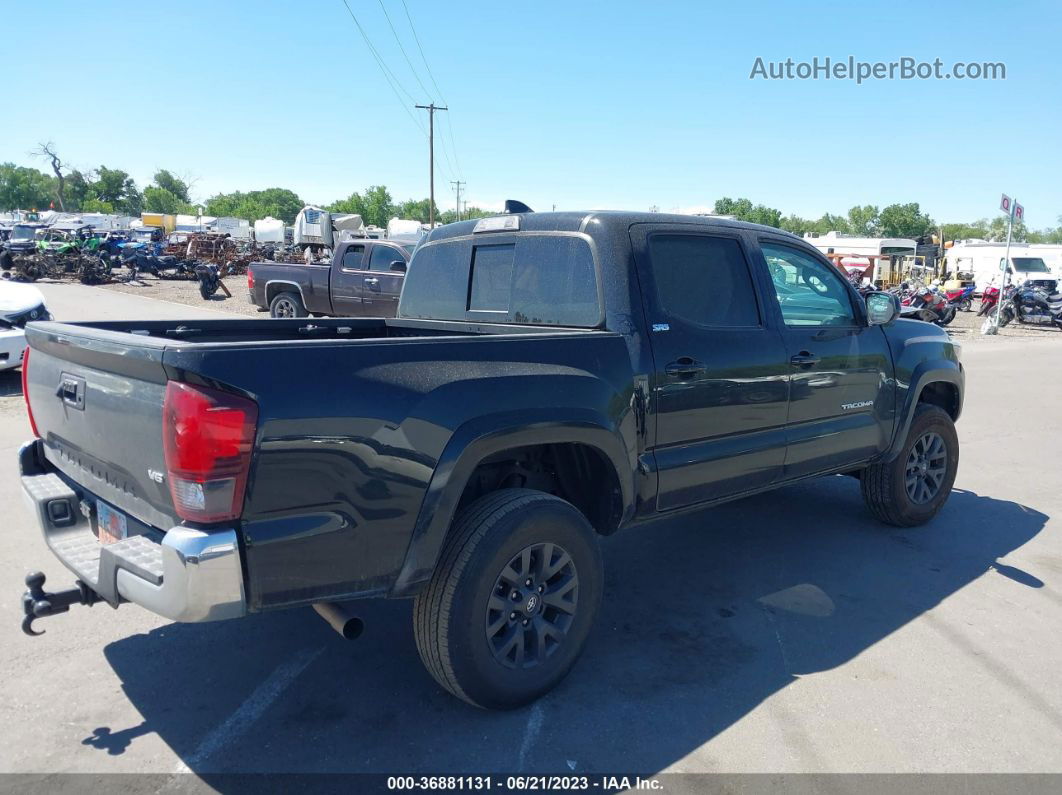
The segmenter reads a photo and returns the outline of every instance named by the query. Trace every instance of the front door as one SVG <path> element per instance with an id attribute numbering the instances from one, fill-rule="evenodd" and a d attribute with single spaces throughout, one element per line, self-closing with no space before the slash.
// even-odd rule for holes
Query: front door
<path id="1" fill-rule="evenodd" d="M 365 314 L 378 317 L 394 317 L 397 313 L 397 308 L 404 277 L 404 271 L 395 270 L 396 263 L 405 263 L 406 259 L 403 253 L 398 247 L 382 243 L 374 243 L 371 248 L 369 260 L 369 271 L 363 279 L 363 305 Z"/>
<path id="2" fill-rule="evenodd" d="M 655 366 L 650 403 L 655 409 L 656 435 L 653 454 L 658 472 L 658 510 L 670 510 L 765 486 L 780 477 L 784 458 L 786 413 L 788 404 L 788 356 L 779 330 L 758 297 L 746 244 L 741 235 L 707 234 L 692 224 L 688 232 L 644 223 L 631 229 Z"/>
<path id="3" fill-rule="evenodd" d="M 891 442 L 895 414 L 892 358 L 882 327 L 867 325 L 860 297 L 850 289 L 836 267 L 814 252 L 784 239 L 764 236 L 758 241 L 771 279 L 788 356 L 791 382 L 788 421 L 788 444 L 784 472 L 786 479 L 861 463 L 886 450 Z"/>
<path id="4" fill-rule="evenodd" d="M 367 276 L 366 249 L 365 244 L 349 244 L 341 254 L 335 258 L 332 268 L 329 289 L 331 297 L 333 314 L 343 316 L 363 316 L 367 314 L 363 302 L 364 280 Z"/>

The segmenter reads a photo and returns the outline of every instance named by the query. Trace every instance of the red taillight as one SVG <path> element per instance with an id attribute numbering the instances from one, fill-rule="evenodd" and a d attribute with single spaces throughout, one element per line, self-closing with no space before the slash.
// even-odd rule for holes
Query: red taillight
<path id="1" fill-rule="evenodd" d="M 254 288 L 254 276 L 252 272 L 248 269 L 247 276 L 247 285 L 249 290 Z"/>
<path id="2" fill-rule="evenodd" d="M 30 426 L 34 436 L 39 438 L 40 434 L 36 425 L 31 406 L 29 394 L 28 369 L 30 356 L 30 349 L 28 344 L 24 351 L 21 367 L 21 379 L 22 389 L 27 411 Z"/>
<path id="3" fill-rule="evenodd" d="M 251 400 L 208 388 L 170 381 L 167 385 L 163 410 L 163 446 L 170 491 L 177 513 L 182 519 L 199 522 L 214 522 L 235 519 L 240 515 L 251 458 L 258 413 L 257 405 Z"/>

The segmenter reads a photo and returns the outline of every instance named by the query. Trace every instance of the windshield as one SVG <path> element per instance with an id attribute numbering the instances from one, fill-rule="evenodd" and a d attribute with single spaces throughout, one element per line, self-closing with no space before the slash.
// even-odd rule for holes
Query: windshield
<path id="1" fill-rule="evenodd" d="M 133 239 L 141 241 L 151 241 L 153 233 L 153 230 L 149 229 L 140 229 L 133 232 Z"/>
<path id="2" fill-rule="evenodd" d="M 35 227 L 16 225 L 12 230 L 10 237 L 11 240 L 18 241 L 33 240 L 35 233 Z"/>
<path id="3" fill-rule="evenodd" d="M 1015 257 L 1012 260 L 1015 271 L 1024 272 L 1049 273 L 1049 269 L 1041 258 Z"/>

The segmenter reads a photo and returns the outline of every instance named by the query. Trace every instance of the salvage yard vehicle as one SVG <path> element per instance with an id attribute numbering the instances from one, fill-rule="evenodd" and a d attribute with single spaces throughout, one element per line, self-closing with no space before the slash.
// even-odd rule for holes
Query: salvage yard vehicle
<path id="1" fill-rule="evenodd" d="M 413 628 L 420 657 L 439 685 L 481 708 L 514 708 L 547 693 L 569 672 L 585 644 L 603 595 L 603 565 L 596 536 L 823 475 L 855 475 L 870 513 L 886 524 L 908 528 L 932 520 L 950 495 L 960 456 L 955 426 L 963 405 L 964 375 L 957 346 L 936 326 L 900 318 L 896 296 L 872 291 L 864 301 L 821 253 L 788 232 L 736 221 L 650 213 L 524 213 L 454 223 L 432 230 L 413 255 L 396 318 L 30 323 L 24 393 L 35 438 L 18 452 L 22 484 L 50 550 L 77 576 L 74 588 L 47 593 L 42 573 L 27 576 L 23 628 L 77 604 L 133 602 L 172 620 L 194 622 L 234 618 L 268 610 L 312 604 L 345 637 L 358 635 L 361 623 L 339 602 L 362 597 L 414 597 Z M 784 263 L 784 301 L 766 263 Z"/>
<path id="2" fill-rule="evenodd" d="M 338 242 L 331 261 L 318 264 L 298 264 L 271 262 L 252 262 L 248 267 L 249 301 L 277 318 L 297 318 L 309 315 L 395 317 L 408 262 L 415 243 L 355 238 Z"/>
<path id="3" fill-rule="evenodd" d="M 46 307 L 43 294 L 35 287 L 3 280 L 0 284 L 0 370 L 12 369 L 20 366 L 26 345 L 25 336 L 25 327 L 29 322 L 51 320 L 51 316 Z"/>

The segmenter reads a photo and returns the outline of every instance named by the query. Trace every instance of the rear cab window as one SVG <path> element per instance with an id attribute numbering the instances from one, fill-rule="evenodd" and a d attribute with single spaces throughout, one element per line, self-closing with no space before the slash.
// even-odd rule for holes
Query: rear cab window
<path id="1" fill-rule="evenodd" d="M 592 328 L 601 325 L 604 317 L 596 259 L 588 237 L 578 233 L 531 232 L 464 236 L 425 244 L 418 248 L 410 264 L 399 308 L 399 316 L 410 318 Z"/>
<path id="2" fill-rule="evenodd" d="M 360 270 L 364 269 L 364 257 L 365 245 L 350 245 L 343 254 L 341 262 L 341 268 L 346 271 L 353 270 Z"/>

